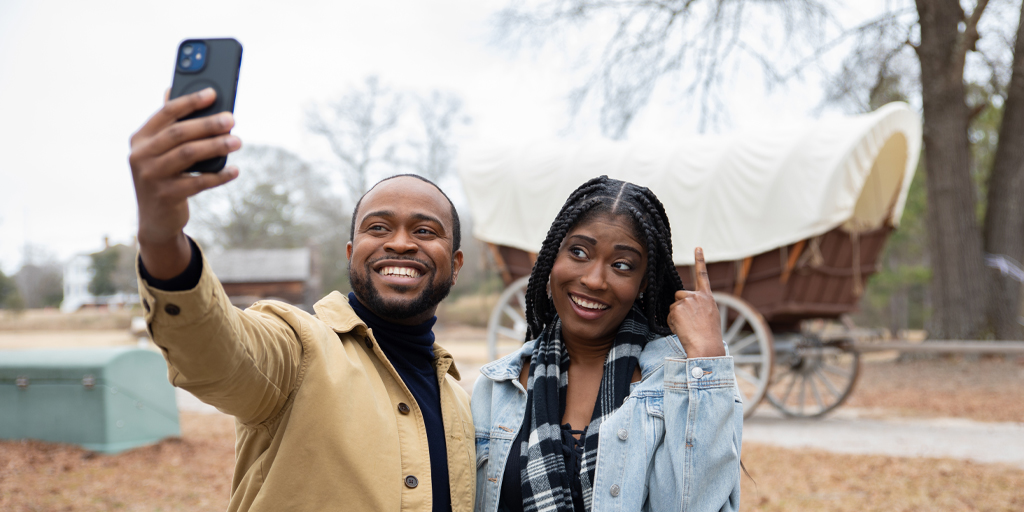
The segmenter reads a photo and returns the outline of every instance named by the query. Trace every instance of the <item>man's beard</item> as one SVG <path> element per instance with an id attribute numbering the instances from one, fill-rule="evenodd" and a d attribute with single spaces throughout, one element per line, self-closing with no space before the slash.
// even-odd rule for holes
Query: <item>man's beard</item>
<path id="1" fill-rule="evenodd" d="M 370 274 L 372 272 L 371 263 L 367 263 L 364 267 L 364 273 L 360 274 L 349 268 L 348 275 L 351 287 L 360 302 L 379 317 L 391 320 L 401 320 L 418 316 L 438 305 L 449 293 L 454 283 L 454 266 L 448 280 L 438 285 L 429 273 L 425 276 L 429 279 L 425 288 L 418 296 L 410 301 L 386 301 L 371 283 Z"/>

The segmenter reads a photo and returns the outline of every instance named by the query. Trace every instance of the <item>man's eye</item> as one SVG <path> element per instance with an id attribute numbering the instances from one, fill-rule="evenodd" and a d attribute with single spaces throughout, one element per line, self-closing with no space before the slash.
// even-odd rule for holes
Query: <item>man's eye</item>
<path id="1" fill-rule="evenodd" d="M 433 235 L 437 234 L 433 231 L 429 229 L 425 228 L 421 228 L 415 231 L 416 234 L 425 235 Z"/>

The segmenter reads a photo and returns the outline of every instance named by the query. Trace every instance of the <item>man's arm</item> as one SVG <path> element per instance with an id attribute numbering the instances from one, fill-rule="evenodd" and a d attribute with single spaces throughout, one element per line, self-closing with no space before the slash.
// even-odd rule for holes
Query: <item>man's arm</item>
<path id="1" fill-rule="evenodd" d="M 228 154 L 240 148 L 241 141 L 229 133 L 234 123 L 230 113 L 183 121 L 179 119 L 212 103 L 216 94 L 209 89 L 166 102 L 131 138 L 130 162 L 136 194 L 139 219 L 139 288 L 151 335 L 169 363 L 169 381 L 246 423 L 258 423 L 272 416 L 282 406 L 296 380 L 302 348 L 294 330 L 281 316 L 265 312 L 242 312 L 232 306 L 198 247 L 182 231 L 189 220 L 188 197 L 225 183 L 239 175 L 237 169 L 229 167 L 219 172 L 194 176 L 181 173 L 197 161 Z"/>
<path id="2" fill-rule="evenodd" d="M 195 176 L 181 173 L 198 161 L 229 154 L 241 147 L 241 140 L 230 134 L 234 121 L 230 112 L 191 120 L 178 121 L 190 113 L 208 106 L 214 101 L 216 94 L 211 88 L 170 100 L 131 137 L 131 153 L 129 158 L 137 200 L 139 220 L 138 239 L 142 261 L 151 277 L 162 280 L 171 279 L 184 271 L 190 261 L 191 249 L 183 230 L 189 219 L 188 198 L 204 190 L 218 186 L 237 177 L 238 169 L 230 166 L 217 173 L 208 173 Z"/>

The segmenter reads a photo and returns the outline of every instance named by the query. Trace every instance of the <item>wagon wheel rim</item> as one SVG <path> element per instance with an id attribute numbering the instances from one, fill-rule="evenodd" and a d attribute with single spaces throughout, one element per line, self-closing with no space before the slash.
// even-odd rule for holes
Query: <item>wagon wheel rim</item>
<path id="1" fill-rule="evenodd" d="M 491 313 L 488 324 L 487 333 L 487 357 L 492 361 L 498 358 L 498 344 L 513 340 L 521 345 L 525 340 L 527 327 L 525 307 L 526 303 L 525 295 L 527 286 L 529 282 L 529 276 L 525 276 L 516 280 L 503 291 Z"/>
<path id="2" fill-rule="evenodd" d="M 719 310 L 723 340 L 729 348 L 729 352 L 733 359 L 737 389 L 743 401 L 744 418 L 749 417 L 763 398 L 771 381 L 774 355 L 772 332 L 761 314 L 744 300 L 729 294 L 717 292 L 713 294 Z"/>
<path id="3" fill-rule="evenodd" d="M 821 417 L 843 404 L 850 395 L 859 376 L 859 353 L 852 349 L 852 345 L 848 339 L 823 340 L 814 333 L 804 333 L 794 336 L 792 343 L 778 344 L 774 377 L 766 395 L 770 403 L 787 416 L 809 418 Z"/>

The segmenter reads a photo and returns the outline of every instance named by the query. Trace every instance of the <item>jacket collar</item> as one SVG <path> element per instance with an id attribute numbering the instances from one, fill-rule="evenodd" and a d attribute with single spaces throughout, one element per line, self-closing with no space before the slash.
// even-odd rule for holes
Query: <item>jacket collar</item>
<path id="1" fill-rule="evenodd" d="M 314 311 L 317 317 L 333 330 L 338 333 L 351 333 L 358 336 L 366 335 L 368 330 L 366 324 L 353 310 L 346 296 L 337 291 L 332 292 L 314 304 Z M 454 360 L 450 353 L 435 343 L 433 347 L 435 356 L 434 362 L 435 368 L 445 368 L 447 373 L 452 375 L 456 380 L 461 380 L 460 374 L 455 365 Z M 370 336 L 376 346 L 377 341 Z"/>
<path id="2" fill-rule="evenodd" d="M 687 357 L 678 339 L 675 335 L 653 339 L 646 345 L 639 358 L 639 363 L 643 379 L 664 365 L 665 357 Z M 524 358 L 531 356 L 538 340 L 532 340 L 524 343 L 522 347 L 514 352 L 481 367 L 480 371 L 482 375 L 495 381 L 502 381 L 520 378 Z"/>

